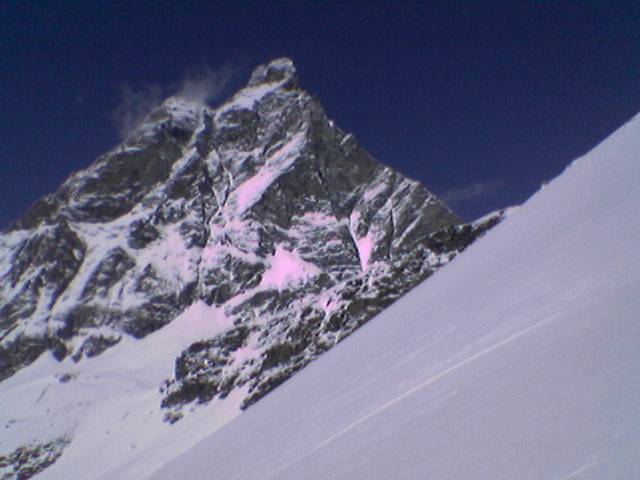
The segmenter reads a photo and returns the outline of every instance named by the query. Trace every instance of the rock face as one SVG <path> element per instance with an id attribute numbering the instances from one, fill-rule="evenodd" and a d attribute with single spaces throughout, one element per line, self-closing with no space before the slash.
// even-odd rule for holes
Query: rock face
<path id="1" fill-rule="evenodd" d="M 68 442 L 67 438 L 58 438 L 49 442 L 41 444 L 35 443 L 28 445 L 24 445 L 7 455 L 0 455 L 0 480 L 26 480 L 36 475 L 54 463 L 59 458 Z"/>
<path id="2" fill-rule="evenodd" d="M 332 124 L 317 99 L 300 88 L 294 65 L 286 58 L 256 68 L 246 87 L 218 109 L 177 98 L 169 98 L 121 145 L 100 158 L 87 169 L 71 176 L 57 192 L 40 200 L 0 238 L 0 380 L 5 379 L 49 350 L 58 360 L 70 355 L 76 362 L 99 354 L 129 335 L 139 339 L 169 323 L 188 306 L 199 300 L 216 307 L 228 320 L 229 328 L 214 338 L 205 338 L 186 349 L 175 361 L 175 371 L 162 387 L 169 422 L 180 418 L 185 405 L 223 397 L 238 387 L 246 390 L 243 406 L 249 406 L 450 260 L 502 217 L 498 213 L 480 224 L 462 225 L 460 219 L 422 186 L 376 161 L 348 134 Z"/>

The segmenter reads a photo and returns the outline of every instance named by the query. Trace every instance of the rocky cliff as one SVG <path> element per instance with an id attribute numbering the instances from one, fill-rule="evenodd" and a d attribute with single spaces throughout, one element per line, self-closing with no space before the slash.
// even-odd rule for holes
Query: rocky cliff
<path id="1" fill-rule="evenodd" d="M 165 326 L 196 301 L 206 302 L 228 321 L 224 332 L 193 344 L 176 358 L 174 371 L 161 386 L 166 420 L 173 422 L 182 416 L 186 405 L 205 403 L 241 387 L 247 391 L 241 406 L 247 407 L 346 336 L 458 254 L 502 217 L 498 213 L 479 223 L 466 225 L 422 185 L 379 163 L 328 118 L 318 100 L 300 87 L 295 67 L 289 59 L 278 59 L 253 71 L 247 86 L 217 109 L 175 97 L 165 100 L 121 145 L 96 160 L 90 167 L 71 176 L 56 192 L 38 201 L 25 215 L 0 235 L 0 381 L 9 377 L 47 352 L 61 360 L 67 357 L 82 363 L 118 343 L 125 336 L 141 338 Z"/>

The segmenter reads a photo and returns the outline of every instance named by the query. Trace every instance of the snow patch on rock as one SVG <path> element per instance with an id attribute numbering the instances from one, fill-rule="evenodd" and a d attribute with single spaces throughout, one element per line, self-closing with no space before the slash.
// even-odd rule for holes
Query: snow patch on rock
<path id="1" fill-rule="evenodd" d="M 276 250 L 270 261 L 270 267 L 263 275 L 260 285 L 261 288 L 274 288 L 281 290 L 291 284 L 302 283 L 315 276 L 321 272 L 319 268 L 312 264 L 303 260 L 295 250 L 287 250 L 281 245 L 276 248 Z"/>

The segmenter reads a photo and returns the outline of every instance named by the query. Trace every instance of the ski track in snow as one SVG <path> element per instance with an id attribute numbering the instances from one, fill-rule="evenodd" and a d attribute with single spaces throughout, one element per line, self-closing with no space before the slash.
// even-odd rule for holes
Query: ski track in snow
<path id="1" fill-rule="evenodd" d="M 593 460 L 571 472 L 567 475 L 560 478 L 557 480 L 573 480 L 579 478 L 582 474 L 587 472 L 597 466 L 597 460 L 593 458 Z"/>
<path id="2" fill-rule="evenodd" d="M 193 341 L 221 333 L 234 325 L 223 309 L 196 302 L 168 325 L 141 341 L 127 338 L 90 363 L 57 362 L 45 355 L 5 383 L 11 395 L 0 395 L 0 412 L 7 417 L 0 446 L 13 436 L 14 443 L 27 443 L 34 431 L 44 438 L 73 433 L 73 440 L 59 461 L 37 478 L 131 479 L 218 478 L 251 479 L 414 478 L 542 478 L 554 480 L 638 478 L 640 372 L 637 354 L 640 260 L 637 245 L 640 229 L 636 214 L 640 198 L 634 181 L 639 177 L 640 125 L 626 126 L 535 195 L 512 219 L 476 245 L 455 266 L 405 298 L 352 339 L 335 350 L 237 420 L 245 390 L 192 412 L 175 426 L 162 422 L 160 383 L 174 370 L 174 358 Z M 268 187 L 290 168 L 297 152 L 304 147 L 303 136 L 294 136 L 271 153 L 262 173 L 236 185 L 230 171 L 223 214 L 234 242 L 246 226 L 241 214 L 261 199 Z M 263 287 L 282 288 L 308 279 L 318 272 L 295 251 L 279 246 L 270 258 L 261 285 L 234 298 L 235 306 Z M 179 231 L 170 227 L 161 230 L 156 254 L 136 259 L 163 265 L 168 278 L 179 284 L 193 259 L 186 255 Z M 99 250 L 88 250 L 82 274 L 88 276 L 105 253 L 119 244 L 126 225 L 142 212 L 111 222 L 115 234 L 103 225 L 77 224 L 78 236 L 101 237 Z M 376 238 L 360 224 L 360 211 L 353 211 L 347 224 L 364 272 L 369 268 Z M 300 223 L 318 229 L 337 220 L 313 214 L 304 216 Z M 260 350 L 244 347 L 234 351 L 233 360 L 239 363 L 261 355 Z M 326 313 L 334 308 L 337 291 L 329 290 L 320 299 Z M 200 256 L 213 264 L 222 251 L 206 247 Z M 373 198 L 387 187 L 379 183 L 366 194 Z M 269 91 L 254 89 L 247 106 Z M 246 260 L 257 260 L 238 245 L 233 245 Z M 59 304 L 77 299 L 62 295 Z M 399 242 L 413 230 L 410 223 Z"/>
<path id="3" fill-rule="evenodd" d="M 269 476 L 268 478 L 274 478 L 331 443 L 345 434 L 385 411 L 400 403 L 407 398 L 421 390 L 433 384 L 452 373 L 477 360 L 491 353 L 548 324 L 557 319 L 560 315 L 552 315 L 552 316 L 505 338 L 456 363 L 380 406 L 361 418 L 342 429 L 299 458 L 283 467 Z M 588 465 L 575 472 L 574 471 L 569 477 L 565 477 L 561 480 L 572 478 L 590 465 Z"/>

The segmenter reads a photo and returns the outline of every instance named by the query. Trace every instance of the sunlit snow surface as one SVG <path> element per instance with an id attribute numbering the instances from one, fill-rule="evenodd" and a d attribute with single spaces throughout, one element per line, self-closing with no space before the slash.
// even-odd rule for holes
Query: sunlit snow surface
<path id="1" fill-rule="evenodd" d="M 311 263 L 305 261 L 294 251 L 289 251 L 279 245 L 276 250 L 270 261 L 270 266 L 263 276 L 259 287 L 264 288 L 273 288 L 282 289 L 292 283 L 303 282 L 316 274 L 320 273 L 320 269 Z"/>
<path id="2" fill-rule="evenodd" d="M 153 479 L 196 478 L 247 479 L 634 479 L 640 478 L 640 259 L 640 160 L 640 121 L 636 118 L 571 167 L 460 257 L 241 416 L 199 444 L 158 469 Z"/>
<path id="3" fill-rule="evenodd" d="M 241 214 L 258 201 L 269 186 L 293 164 L 304 144 L 306 131 L 302 131 L 296 135 L 268 158 L 266 164 L 258 173 L 242 184 L 232 193 L 232 203 L 236 203 L 238 212 L 236 213 Z"/>
<path id="4" fill-rule="evenodd" d="M 3 382 L 0 397 L 0 454 L 14 450 L 17 446 L 67 436 L 73 439 L 56 463 L 38 475 L 38 479 L 318 479 L 640 479 L 640 321 L 640 188 L 640 121 L 634 120 L 570 168 L 465 253 L 346 340 L 238 417 L 239 405 L 248 392 L 234 391 L 225 400 L 214 400 L 171 425 L 162 421 L 160 384 L 173 373 L 175 357 L 191 343 L 229 329 L 232 321 L 220 310 L 198 302 L 170 324 L 140 341 L 125 336 L 118 345 L 88 362 L 55 361 L 48 354 Z M 280 247 L 266 265 L 270 288 L 309 278 L 316 273 L 297 251 Z M 173 230 L 162 231 L 159 263 L 167 266 L 180 282 L 181 266 L 192 260 L 181 256 Z M 370 267 L 367 255 L 375 246 L 375 239 L 359 229 L 355 216 L 348 223 L 364 269 Z M 321 228 L 329 220 L 315 213 L 299 220 L 307 228 Z M 288 151 L 276 150 L 274 177 L 287 167 Z M 256 357 L 260 352 L 245 347 L 233 353 L 236 363 Z M 336 292 L 323 292 L 322 309 L 334 309 Z M 206 260 L 217 252 L 204 250 Z M 285 148 L 297 146 L 293 137 Z"/>
<path id="5" fill-rule="evenodd" d="M 194 341 L 209 337 L 229 328 L 231 324 L 222 311 L 198 302 L 190 307 L 172 323 L 142 340 L 136 340 L 126 337 L 117 345 L 93 361 L 76 364 L 68 358 L 59 363 L 49 355 L 43 355 L 35 363 L 4 382 L 0 403 L 0 411 L 3 422 L 0 426 L 0 452 L 8 446 L 21 445 L 63 437 L 73 438 L 59 462 L 45 470 L 38 478 L 84 479 L 109 478 L 143 478 L 166 459 L 189 447 L 239 414 L 239 405 L 247 392 L 233 391 L 224 402 L 214 400 L 208 409 L 197 410 L 176 425 L 170 425 L 162 421 L 164 412 L 159 408 L 161 397 L 158 387 L 172 371 L 174 358 Z M 65 382 L 60 380 L 66 373 L 71 379 Z"/>

